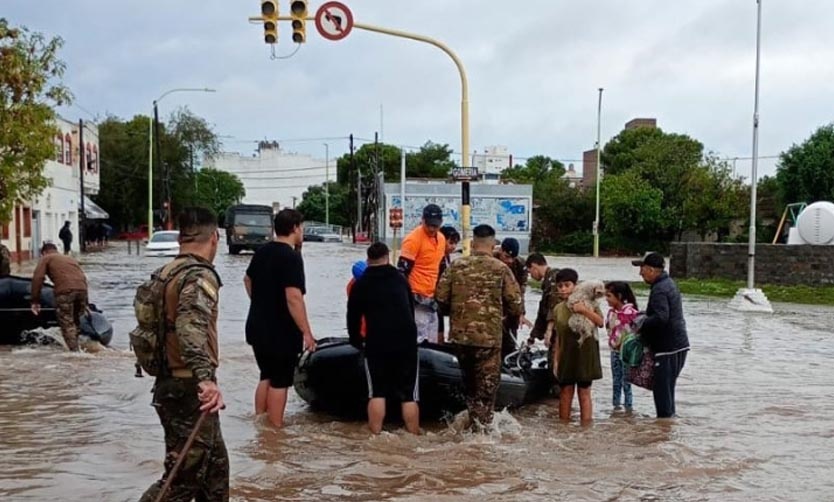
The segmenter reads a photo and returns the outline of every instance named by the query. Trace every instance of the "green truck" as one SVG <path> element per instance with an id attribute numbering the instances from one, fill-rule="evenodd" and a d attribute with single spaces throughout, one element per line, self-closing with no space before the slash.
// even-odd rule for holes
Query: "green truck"
<path id="1" fill-rule="evenodd" d="M 256 251 L 264 245 L 272 241 L 273 237 L 273 210 L 271 206 L 257 205 L 247 205 L 243 204 L 233 206 L 227 209 L 225 216 L 226 239 L 229 253 L 235 255 L 246 249 Z"/>

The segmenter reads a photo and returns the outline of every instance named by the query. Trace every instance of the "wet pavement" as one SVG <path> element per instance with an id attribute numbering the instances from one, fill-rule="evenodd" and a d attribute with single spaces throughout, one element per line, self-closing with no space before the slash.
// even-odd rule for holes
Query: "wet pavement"
<path id="1" fill-rule="evenodd" d="M 339 422 L 311 411 L 291 393 L 286 430 L 276 432 L 253 415 L 253 392 L 259 375 L 243 332 L 248 304 L 241 279 L 252 255 L 231 256 L 221 251 L 216 262 L 223 281 L 220 315 L 221 366 L 218 375 L 228 408 L 222 415 L 223 432 L 231 455 L 233 500 L 831 500 L 834 453 L 834 346 L 831 342 L 833 308 L 776 304 L 773 316 L 730 312 L 725 301 L 687 296 L 684 306 L 693 349 L 678 385 L 678 419 L 671 422 L 656 421 L 650 392 L 635 387 L 635 414 L 612 413 L 608 350 L 603 346 L 604 378 L 593 386 L 594 424 L 588 428 L 559 424 L 554 400 L 498 415 L 496 432 L 489 435 L 456 434 L 441 422 L 423 424 L 427 434 L 412 438 L 394 422 L 382 435 L 372 438 L 362 422 Z M 115 334 L 111 349 L 97 354 L 71 354 L 54 347 L 0 347 L 0 501 L 135 500 L 162 473 L 162 431 L 150 403 L 151 378 L 136 379 L 126 333 L 134 326 L 132 303 L 135 286 L 166 259 L 129 256 L 125 244 L 115 243 L 108 251 L 87 255 L 82 260 L 91 284 L 91 299 L 114 322 Z M 363 249 L 351 245 L 304 243 L 310 318 L 316 338 L 344 335 L 345 291 L 352 261 L 363 258 Z M 577 268 L 582 279 L 639 279 L 627 259 L 555 258 L 556 266 Z M 535 311 L 536 295 L 528 292 L 528 311 Z"/>

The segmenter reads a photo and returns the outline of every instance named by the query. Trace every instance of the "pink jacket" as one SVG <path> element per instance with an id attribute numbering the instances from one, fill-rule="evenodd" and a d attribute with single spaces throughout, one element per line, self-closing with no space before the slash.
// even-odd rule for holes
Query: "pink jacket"
<path id="1" fill-rule="evenodd" d="M 606 318 L 606 325 L 609 335 L 609 347 L 613 350 L 618 351 L 622 340 L 624 330 L 631 330 L 630 325 L 640 312 L 631 304 L 627 303 L 617 310 L 613 309 L 609 309 Z"/>

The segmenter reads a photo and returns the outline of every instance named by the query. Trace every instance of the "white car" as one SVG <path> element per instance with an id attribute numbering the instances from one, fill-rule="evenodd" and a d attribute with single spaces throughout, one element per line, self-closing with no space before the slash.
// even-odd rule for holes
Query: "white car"
<path id="1" fill-rule="evenodd" d="M 152 237 L 146 246 L 145 251 L 145 256 L 154 257 L 173 257 L 179 255 L 180 247 L 178 241 L 179 231 L 159 231 L 154 233 Z"/>

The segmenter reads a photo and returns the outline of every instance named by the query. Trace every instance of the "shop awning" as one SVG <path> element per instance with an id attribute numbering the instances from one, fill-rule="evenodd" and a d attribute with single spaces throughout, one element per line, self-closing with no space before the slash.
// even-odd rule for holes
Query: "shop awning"
<path id="1" fill-rule="evenodd" d="M 96 204 L 88 197 L 84 195 L 84 205 L 85 219 L 90 220 L 104 220 L 109 219 L 109 215 L 106 211 Z"/>

